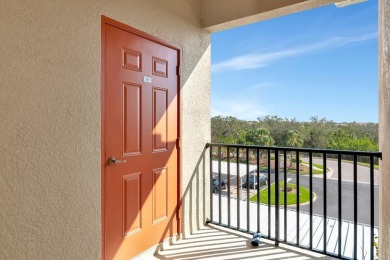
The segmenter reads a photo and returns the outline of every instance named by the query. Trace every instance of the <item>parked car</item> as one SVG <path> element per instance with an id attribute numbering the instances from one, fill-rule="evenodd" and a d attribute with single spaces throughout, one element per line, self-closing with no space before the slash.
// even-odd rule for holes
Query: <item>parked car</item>
<path id="1" fill-rule="evenodd" d="M 249 177 L 249 188 L 252 189 L 257 189 L 258 186 L 257 181 L 257 175 L 252 175 Z M 260 174 L 259 179 L 260 177 L 259 184 L 260 182 L 260 186 L 267 185 L 268 185 L 268 179 L 264 174 Z M 243 186 L 245 189 L 248 185 L 246 182 L 243 185 Z"/>
<path id="2" fill-rule="evenodd" d="M 219 189 L 219 183 L 218 178 L 213 178 L 213 191 L 214 193 L 218 193 Z M 227 180 L 221 180 L 221 190 L 223 190 L 227 188 Z"/>

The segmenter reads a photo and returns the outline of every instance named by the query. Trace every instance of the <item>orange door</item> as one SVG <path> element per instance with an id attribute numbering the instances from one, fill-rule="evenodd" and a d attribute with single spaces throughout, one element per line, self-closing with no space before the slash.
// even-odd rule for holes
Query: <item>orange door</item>
<path id="1" fill-rule="evenodd" d="M 103 219 L 104 249 L 105 259 L 129 259 L 178 232 L 178 150 L 176 143 L 178 136 L 178 50 L 164 46 L 156 41 L 148 40 L 146 35 L 134 29 L 103 23 L 103 97 L 104 107 L 103 124 L 104 140 L 103 149 L 105 164 L 103 171 Z"/>

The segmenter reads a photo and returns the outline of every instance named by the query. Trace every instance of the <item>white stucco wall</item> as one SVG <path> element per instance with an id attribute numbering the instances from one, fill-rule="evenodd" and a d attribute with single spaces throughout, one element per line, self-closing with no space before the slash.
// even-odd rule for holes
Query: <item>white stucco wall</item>
<path id="1" fill-rule="evenodd" d="M 210 35 L 200 28 L 201 12 L 199 0 L 176 0 L 172 1 L 154 0 L 82 0 L 40 0 L 28 1 L 0 1 L 0 20 L 1 24 L 0 45 L 0 155 L 0 259 L 101 259 L 101 198 L 100 77 L 101 14 L 107 16 L 180 46 L 183 52 L 182 75 L 182 151 L 183 193 L 192 185 L 193 180 L 192 175 L 204 176 L 194 169 L 202 155 L 204 144 L 210 140 Z M 184 214 L 185 227 L 189 230 L 190 213 L 188 202 Z M 193 201 L 186 192 L 185 201 Z"/>
<path id="2" fill-rule="evenodd" d="M 379 147 L 382 154 L 382 159 L 380 163 L 380 172 L 379 207 L 379 259 L 390 259 L 390 173 L 390 2 L 385 0 L 379 0 L 379 34 L 378 38 L 379 42 L 379 120 Z"/>

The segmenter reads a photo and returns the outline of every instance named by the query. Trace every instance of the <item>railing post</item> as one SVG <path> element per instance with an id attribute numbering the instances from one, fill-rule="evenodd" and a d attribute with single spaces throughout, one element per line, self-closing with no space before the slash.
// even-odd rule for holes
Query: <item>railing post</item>
<path id="1" fill-rule="evenodd" d="M 268 238 L 270 238 L 271 230 L 271 185 L 270 187 L 271 179 L 271 151 L 272 150 L 268 149 L 267 159 L 268 167 Z"/>
<path id="2" fill-rule="evenodd" d="M 370 225 L 371 223 L 370 230 L 370 259 L 374 259 L 374 223 L 375 225 L 374 218 L 374 160 L 372 156 L 370 156 Z"/>
<path id="3" fill-rule="evenodd" d="M 341 179 L 342 175 L 342 155 L 340 154 L 338 154 L 338 232 L 339 230 L 338 236 L 339 234 L 338 241 L 338 256 L 341 257 L 342 251 L 342 243 L 341 239 L 342 235 L 342 177 Z"/>
<path id="4" fill-rule="evenodd" d="M 275 246 L 279 246 L 279 203 L 279 192 L 280 194 L 279 185 L 279 152 L 276 148 L 275 153 Z"/>
<path id="5" fill-rule="evenodd" d="M 230 147 L 227 147 L 227 189 L 228 195 L 227 193 L 228 203 L 228 227 L 232 226 L 231 225 L 231 213 L 230 196 L 230 190 L 231 186 L 230 179 Z"/>
<path id="6" fill-rule="evenodd" d="M 357 155 L 354 155 L 353 164 L 353 183 L 354 189 L 353 187 L 354 193 L 354 236 L 354 246 L 353 255 L 354 259 L 357 259 L 357 216 L 358 208 L 357 199 L 358 201 L 357 194 Z"/>
<path id="7" fill-rule="evenodd" d="M 323 247 L 324 253 L 326 253 L 327 247 L 327 204 L 327 175 L 326 177 L 327 169 L 327 153 L 323 153 L 323 188 L 324 200 L 323 198 L 324 204 L 323 212 L 324 214 L 324 227 L 323 225 L 324 230 L 323 232 L 324 236 L 323 243 Z"/>
<path id="8" fill-rule="evenodd" d="M 296 151 L 296 173 L 297 181 L 296 179 L 297 187 L 297 208 L 296 227 L 296 245 L 299 246 L 300 242 L 300 162 L 299 151 Z"/>
<path id="9" fill-rule="evenodd" d="M 213 222 L 213 171 L 212 162 L 213 164 L 212 157 L 212 147 L 210 144 L 209 148 L 210 162 L 210 221 Z"/>
<path id="10" fill-rule="evenodd" d="M 284 242 L 287 242 L 287 183 L 288 185 L 287 178 L 287 152 L 288 151 L 284 150 L 284 187 Z M 291 153 L 290 154 L 291 156 Z"/>
<path id="11" fill-rule="evenodd" d="M 309 208 L 310 214 L 310 225 L 309 229 L 310 231 L 310 235 L 309 240 L 310 238 L 309 244 L 309 248 L 312 249 L 313 247 L 313 156 L 312 152 L 309 152 L 309 181 L 310 199 L 310 210 Z"/>
<path id="12" fill-rule="evenodd" d="M 221 203 L 221 190 L 222 186 L 221 181 L 221 147 L 218 147 L 218 211 L 218 221 L 220 225 L 221 223 L 222 216 Z"/>
<path id="13" fill-rule="evenodd" d="M 256 149 L 256 156 L 257 180 L 257 187 L 256 191 L 257 203 L 257 232 L 260 233 L 260 191 L 259 193 L 260 185 L 260 158 L 259 149 Z"/>
<path id="14" fill-rule="evenodd" d="M 247 232 L 251 231 L 250 230 L 250 189 L 249 191 L 250 187 L 249 176 L 250 175 L 249 166 L 249 148 L 246 148 L 246 173 L 247 193 L 246 191 L 247 195 L 246 197 L 247 203 Z M 254 184 L 255 186 L 255 183 Z"/>
<path id="15" fill-rule="evenodd" d="M 236 178 L 237 196 L 237 230 L 240 230 L 240 175 L 239 158 L 239 148 L 237 148 L 236 161 L 237 173 Z"/>

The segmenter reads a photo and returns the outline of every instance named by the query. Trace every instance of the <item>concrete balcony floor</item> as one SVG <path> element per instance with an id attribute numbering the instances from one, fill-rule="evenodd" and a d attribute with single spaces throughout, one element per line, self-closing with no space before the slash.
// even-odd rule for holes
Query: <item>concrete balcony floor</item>
<path id="1" fill-rule="evenodd" d="M 281 244 L 277 248 L 272 240 L 261 239 L 261 244 L 257 247 L 253 247 L 250 243 L 252 236 L 247 234 L 217 226 L 211 224 L 203 227 L 187 237 L 174 241 L 171 240 L 163 243 L 153 251 L 146 252 L 138 257 L 138 259 L 184 259 L 188 260 L 193 259 L 292 259 L 296 260 L 301 259 L 335 259 L 330 257 L 315 253 L 307 250 L 301 249 L 286 245 Z"/>

